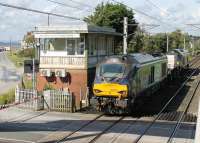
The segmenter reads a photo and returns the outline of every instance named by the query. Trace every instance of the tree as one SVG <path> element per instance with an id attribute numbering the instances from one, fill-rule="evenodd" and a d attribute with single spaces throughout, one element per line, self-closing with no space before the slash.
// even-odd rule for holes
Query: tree
<path id="1" fill-rule="evenodd" d="M 26 32 L 28 33 L 24 36 L 24 40 L 27 45 L 27 47 L 29 47 L 33 48 L 35 45 L 35 41 L 36 43 L 34 36 L 31 32 Z"/>
<path id="2" fill-rule="evenodd" d="M 110 2 L 104 3 L 102 1 L 102 3 L 98 5 L 95 9 L 95 12 L 91 15 L 85 18 L 85 20 L 87 23 L 96 25 L 101 26 L 105 26 L 114 28 L 118 32 L 123 33 L 123 21 L 124 17 L 128 17 L 128 23 L 131 24 L 136 24 L 134 17 L 134 14 L 132 10 L 126 9 L 128 8 L 124 5 L 122 4 L 118 4 L 108 3 Z M 135 30 L 137 26 L 133 26 L 129 27 L 129 33 L 133 33 Z"/>
<path id="3" fill-rule="evenodd" d="M 137 30 L 132 37 L 128 45 L 128 53 L 132 53 L 144 51 L 145 43 L 147 37 L 145 31 L 141 30 L 138 26 Z"/>
<path id="4" fill-rule="evenodd" d="M 23 40 L 26 46 L 26 48 L 24 47 L 22 47 L 26 49 L 24 49 L 20 51 L 19 50 L 19 55 L 23 57 L 28 57 L 32 58 L 35 57 L 35 53 L 37 52 L 35 47 L 36 45 L 36 40 L 32 32 L 26 32 L 28 33 L 24 36 Z"/>
<path id="5" fill-rule="evenodd" d="M 103 3 L 102 1 L 102 3 L 98 5 L 95 9 L 95 12 L 91 15 L 85 18 L 85 21 L 90 24 L 95 25 L 109 27 L 116 29 L 116 32 L 123 33 L 123 23 L 124 17 L 128 17 L 128 22 L 129 24 L 133 24 L 133 26 L 129 26 L 128 30 L 128 34 L 130 34 L 134 33 L 137 27 L 136 21 L 135 20 L 133 11 L 129 9 L 124 5 L 123 4 L 119 4 L 109 3 L 111 2 Z M 122 36 L 118 37 L 115 38 L 117 38 L 116 43 L 116 49 L 117 53 L 122 53 Z M 128 44 L 131 41 L 132 37 L 131 35 L 128 40 Z"/>
<path id="6" fill-rule="evenodd" d="M 177 30 L 173 32 L 169 35 L 169 39 L 170 45 L 169 47 L 172 49 L 179 48 L 183 48 L 184 39 L 184 35 L 181 30 Z"/>

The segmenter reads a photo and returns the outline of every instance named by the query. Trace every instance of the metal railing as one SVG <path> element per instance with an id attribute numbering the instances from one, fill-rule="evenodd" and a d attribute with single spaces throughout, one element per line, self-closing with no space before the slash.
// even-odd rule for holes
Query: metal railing
<path id="1" fill-rule="evenodd" d="M 42 110 L 44 108 L 43 105 L 44 107 L 43 102 L 43 97 L 40 95 L 38 95 L 36 90 L 30 89 L 21 89 L 17 87 L 15 90 L 15 104 L 19 105 L 17 106 L 23 108 L 27 108 L 37 110 Z"/>

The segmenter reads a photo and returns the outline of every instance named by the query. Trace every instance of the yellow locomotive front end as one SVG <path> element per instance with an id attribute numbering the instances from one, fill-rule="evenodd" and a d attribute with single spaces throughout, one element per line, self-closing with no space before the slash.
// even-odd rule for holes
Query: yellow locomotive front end
<path id="1" fill-rule="evenodd" d="M 98 84 L 94 84 L 93 91 L 94 95 L 97 97 L 111 97 L 118 98 L 120 99 L 127 98 L 128 94 L 128 89 L 127 85 L 122 85 L 118 83 L 96 83 Z"/>
<path id="2" fill-rule="evenodd" d="M 110 59 L 113 61 L 108 61 L 104 63 L 102 63 L 98 66 L 96 71 L 96 75 L 93 87 L 93 93 L 96 98 L 98 101 L 99 108 L 103 110 L 105 109 L 108 110 L 109 113 L 116 113 L 116 111 L 120 111 L 124 110 L 127 106 L 127 101 L 129 93 L 128 90 L 128 81 L 126 73 L 126 66 L 124 63 L 117 61 L 115 63 L 115 59 Z"/>

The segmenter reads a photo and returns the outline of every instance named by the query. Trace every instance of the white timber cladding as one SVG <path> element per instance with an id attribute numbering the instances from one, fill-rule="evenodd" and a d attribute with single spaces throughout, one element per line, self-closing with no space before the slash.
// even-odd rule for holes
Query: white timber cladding
<path id="1" fill-rule="evenodd" d="M 46 51 L 41 51 L 40 62 L 40 68 L 45 68 L 49 69 L 54 68 L 61 69 L 59 68 L 72 69 L 85 69 L 87 67 L 86 64 L 86 59 L 85 55 L 67 55 L 67 53 L 66 52 L 50 51 L 44 52 Z"/>
<path id="2" fill-rule="evenodd" d="M 54 34 L 40 33 L 36 33 L 35 36 L 35 38 L 80 38 L 80 34 Z"/>

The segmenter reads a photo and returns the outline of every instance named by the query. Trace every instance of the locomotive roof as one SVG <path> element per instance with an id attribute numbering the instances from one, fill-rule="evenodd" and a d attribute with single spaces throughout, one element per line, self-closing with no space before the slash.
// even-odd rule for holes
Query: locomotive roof
<path id="1" fill-rule="evenodd" d="M 137 53 L 133 53 L 135 54 L 131 54 L 124 56 L 116 55 L 109 57 L 106 58 L 101 62 L 100 63 L 125 63 L 123 62 L 127 63 L 144 64 L 160 60 L 167 59 L 166 56 L 154 56 L 149 54 Z M 127 60 L 124 60 L 125 59 Z"/>
<path id="2" fill-rule="evenodd" d="M 184 49 L 174 49 L 175 52 L 177 52 L 182 55 L 186 55 L 190 53 L 186 50 Z"/>
<path id="3" fill-rule="evenodd" d="M 163 59 L 165 57 L 163 56 L 153 56 L 149 54 L 136 53 L 134 54 L 129 55 L 138 63 L 141 64 L 154 61 Z"/>

